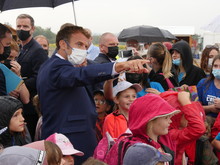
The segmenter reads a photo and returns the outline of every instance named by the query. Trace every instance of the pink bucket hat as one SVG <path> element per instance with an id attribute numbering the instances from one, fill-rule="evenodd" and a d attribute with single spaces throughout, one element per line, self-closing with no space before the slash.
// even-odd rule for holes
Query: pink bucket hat
<path id="1" fill-rule="evenodd" d="M 128 127 L 132 132 L 134 134 L 138 132 L 143 132 L 146 130 L 146 126 L 148 122 L 157 118 L 176 114 L 180 112 L 181 111 L 174 108 L 167 102 L 159 96 L 154 94 L 145 94 L 147 95 L 138 98 L 133 102 L 130 108 L 129 113 Z"/>
<path id="2" fill-rule="evenodd" d="M 78 150 L 74 149 L 74 148 L 72 144 L 66 136 L 62 134 L 58 133 L 55 133 L 51 135 L 46 139 L 46 141 L 50 141 L 58 145 L 60 148 L 64 156 L 65 155 L 72 155 L 83 156 L 84 154 L 84 153 Z"/>

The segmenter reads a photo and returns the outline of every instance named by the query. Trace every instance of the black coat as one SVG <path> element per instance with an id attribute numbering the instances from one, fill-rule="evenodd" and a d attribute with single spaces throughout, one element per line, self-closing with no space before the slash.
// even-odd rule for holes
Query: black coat
<path id="1" fill-rule="evenodd" d="M 6 90 L 6 83 L 4 74 L 2 70 L 0 68 L 0 96 L 2 96 L 7 95 Z"/>
<path id="2" fill-rule="evenodd" d="M 197 85 L 198 83 L 201 79 L 206 77 L 206 75 L 202 69 L 193 65 L 191 68 L 191 71 L 186 74 L 185 78 L 182 79 L 179 83 L 180 86 L 184 84 L 191 86 L 193 85 Z"/>
<path id="3" fill-rule="evenodd" d="M 39 68 L 40 68 L 41 64 L 45 62 L 48 58 L 47 54 L 46 53 L 40 45 L 33 39 L 30 42 L 23 46 L 17 60 L 18 62 L 21 66 L 21 76 L 23 77 L 25 84 L 27 87 L 32 97 L 37 94 L 36 85 L 36 80 Z"/>
<path id="4" fill-rule="evenodd" d="M 97 63 L 107 63 L 112 62 L 107 55 L 106 55 L 102 53 L 101 53 L 93 60 Z"/>

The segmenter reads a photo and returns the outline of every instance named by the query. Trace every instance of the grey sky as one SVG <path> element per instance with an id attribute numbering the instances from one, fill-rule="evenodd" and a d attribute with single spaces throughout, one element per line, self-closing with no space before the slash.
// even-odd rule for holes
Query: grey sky
<path id="1" fill-rule="evenodd" d="M 201 34 L 205 32 L 200 29 L 203 25 L 207 24 L 217 16 L 220 14 L 220 0 L 80 0 L 75 3 L 75 10 L 78 25 L 89 28 L 95 33 L 113 32 L 117 34 L 124 28 L 139 25 L 166 26 L 194 26 L 196 33 Z M 51 27 L 52 32 L 57 32 L 62 24 L 68 22 L 74 23 L 72 4 L 70 3 L 64 5 L 54 8 L 56 9 L 46 8 L 37 8 L 21 9 L 11 10 L 0 13 L 0 22 L 2 23 L 9 22 L 14 28 L 16 16 L 22 13 L 26 13 L 32 15 L 35 20 L 35 24 L 44 28 Z"/>

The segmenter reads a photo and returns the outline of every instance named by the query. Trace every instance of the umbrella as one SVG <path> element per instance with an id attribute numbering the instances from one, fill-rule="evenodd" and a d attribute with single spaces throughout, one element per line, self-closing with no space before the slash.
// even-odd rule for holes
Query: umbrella
<path id="1" fill-rule="evenodd" d="M 177 38 L 170 32 L 168 30 L 160 29 L 162 33 L 167 40 L 177 40 Z"/>
<path id="2" fill-rule="evenodd" d="M 49 7 L 53 8 L 66 3 L 71 2 L 72 2 L 74 15 L 75 25 L 76 23 L 76 18 L 74 6 L 74 1 L 78 1 L 76 0 L 0 0 L 0 9 L 1 13 L 3 11 L 14 9 L 24 8 L 35 7 Z"/>
<path id="3" fill-rule="evenodd" d="M 204 30 L 205 30 L 215 33 L 220 33 L 220 16 L 219 14 L 216 18 L 206 25 L 201 28 Z"/>
<path id="4" fill-rule="evenodd" d="M 128 28 L 122 30 L 118 37 L 119 41 L 121 42 L 125 42 L 130 39 L 134 39 L 138 41 L 139 42 L 157 42 L 170 41 L 174 39 L 176 39 L 176 37 L 170 33 L 170 32 L 166 30 L 160 29 L 157 27 L 150 26 L 144 25 L 140 26 L 136 26 Z"/>

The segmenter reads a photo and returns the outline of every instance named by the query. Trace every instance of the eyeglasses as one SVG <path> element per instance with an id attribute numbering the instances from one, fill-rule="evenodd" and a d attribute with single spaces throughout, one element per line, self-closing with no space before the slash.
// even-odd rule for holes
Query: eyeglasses
<path id="1" fill-rule="evenodd" d="M 213 45 L 206 45 L 206 47 L 204 48 L 206 48 L 219 49 L 219 46 L 215 44 Z"/>
<path id="2" fill-rule="evenodd" d="M 100 100 L 94 99 L 95 103 L 95 104 L 99 104 L 102 105 L 106 103 L 106 101 L 104 100 Z"/>

